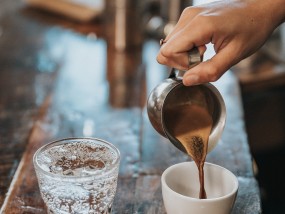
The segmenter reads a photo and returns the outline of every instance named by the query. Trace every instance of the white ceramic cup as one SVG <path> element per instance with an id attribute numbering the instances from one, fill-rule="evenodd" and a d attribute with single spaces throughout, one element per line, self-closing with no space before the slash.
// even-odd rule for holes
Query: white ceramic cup
<path id="1" fill-rule="evenodd" d="M 233 207 L 236 197 L 238 189 L 238 181 L 235 175 L 227 169 L 217 165 L 209 163 L 205 163 L 204 167 L 205 179 L 205 188 L 207 195 L 207 199 L 199 199 L 199 187 L 200 187 L 198 171 L 197 167 L 194 162 L 184 162 L 172 166 L 166 169 L 163 173 L 161 178 L 162 186 L 162 192 L 165 209 L 168 214 L 229 214 Z"/>

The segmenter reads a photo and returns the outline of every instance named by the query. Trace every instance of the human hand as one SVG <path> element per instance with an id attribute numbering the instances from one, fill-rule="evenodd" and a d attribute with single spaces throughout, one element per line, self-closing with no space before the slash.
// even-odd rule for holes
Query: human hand
<path id="1" fill-rule="evenodd" d="M 228 1 L 224 0 L 202 5 L 186 8 L 183 12 L 173 31 L 166 37 L 157 57 L 157 61 L 162 64 L 181 70 L 187 70 L 183 78 L 183 83 L 188 86 L 208 82 L 212 82 L 217 80 L 232 66 L 252 54 L 263 45 L 266 40 L 277 26 L 283 22 L 285 18 L 285 12 L 284 10 L 285 0 L 276 0 L 272 2 L 271 0 L 234 0 Z M 213 43 L 216 54 L 212 58 L 188 70 L 188 51 L 195 46 L 198 47 L 201 55 L 206 51 L 206 44 Z"/>

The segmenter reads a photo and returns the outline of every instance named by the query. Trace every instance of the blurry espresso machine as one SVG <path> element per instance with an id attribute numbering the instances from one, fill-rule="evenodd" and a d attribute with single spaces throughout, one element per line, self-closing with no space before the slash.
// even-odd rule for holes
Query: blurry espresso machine
<path id="1" fill-rule="evenodd" d="M 144 35 L 157 39 L 165 38 L 168 33 L 173 29 L 185 7 L 192 6 L 192 0 L 147 0 L 143 1 L 139 0 L 105 0 L 105 19 L 107 28 L 107 35 L 112 38 L 108 39 L 110 45 L 114 47 L 118 51 L 124 51 L 128 49 L 140 48 L 144 38 Z"/>
<path id="2" fill-rule="evenodd" d="M 158 5 L 159 11 L 158 13 L 152 15 L 146 22 L 145 28 L 145 32 L 152 37 L 157 38 L 165 38 L 174 27 L 178 20 L 183 10 L 187 7 L 192 6 L 193 2 L 192 0 L 149 0 L 147 4 Z"/>
<path id="3" fill-rule="evenodd" d="M 166 36 L 173 28 L 177 22 L 184 8 L 191 5 L 192 1 L 186 0 L 109 0 L 105 0 L 105 10 L 104 14 L 105 28 L 105 32 L 107 44 L 107 78 L 110 83 L 110 102 L 112 106 L 117 107 L 132 106 L 137 104 L 129 103 L 129 96 L 142 96 L 140 100 L 144 101 L 146 95 L 142 95 L 141 91 L 134 90 L 138 87 L 136 79 L 143 79 L 145 74 L 142 56 L 142 51 L 144 39 L 148 37 L 158 40 Z"/>

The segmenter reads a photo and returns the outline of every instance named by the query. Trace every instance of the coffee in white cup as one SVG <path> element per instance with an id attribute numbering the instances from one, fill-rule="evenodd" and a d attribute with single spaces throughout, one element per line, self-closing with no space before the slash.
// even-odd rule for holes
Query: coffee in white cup
<path id="1" fill-rule="evenodd" d="M 233 207 L 236 197 L 238 189 L 238 181 L 236 176 L 228 170 L 220 166 L 205 162 L 204 168 L 205 178 L 205 189 L 207 189 L 207 199 L 199 199 L 199 190 L 200 186 L 197 165 L 196 167 L 195 162 L 184 162 L 168 167 L 163 173 L 161 178 L 162 186 L 162 192 L 164 204 L 167 214 L 229 214 Z"/>

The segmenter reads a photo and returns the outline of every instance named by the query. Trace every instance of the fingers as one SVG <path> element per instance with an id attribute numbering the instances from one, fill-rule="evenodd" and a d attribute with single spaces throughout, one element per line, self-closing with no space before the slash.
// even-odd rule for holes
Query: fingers
<path id="1" fill-rule="evenodd" d="M 175 54 L 175 58 L 172 56 L 171 58 L 165 57 L 162 55 L 161 54 L 157 56 L 157 61 L 161 64 L 167 65 L 170 67 L 175 68 L 179 70 L 188 70 L 189 68 L 189 55 L 188 50 L 187 52 L 179 53 Z M 203 56 L 206 50 L 206 46 L 205 45 L 197 47 L 199 51 L 201 57 L 202 56 Z"/>
<path id="2" fill-rule="evenodd" d="M 166 36 L 165 41 L 166 41 L 179 31 L 184 28 L 184 26 L 188 24 L 190 20 L 191 20 L 197 15 L 199 11 L 193 7 L 188 7 L 184 9 L 177 23 L 172 31 Z"/>
<path id="3" fill-rule="evenodd" d="M 202 83 L 213 82 L 219 79 L 231 66 L 237 62 L 236 58 L 237 52 L 237 51 L 233 46 L 235 45 L 231 44 L 230 43 L 227 47 L 221 50 L 212 58 L 204 62 L 203 62 L 186 72 L 183 78 L 183 84 L 187 86 L 200 84 Z"/>
<path id="4" fill-rule="evenodd" d="M 200 18 L 202 17 L 196 17 L 187 24 L 182 28 L 177 31 L 169 38 L 165 44 L 161 49 L 160 54 L 161 54 L 167 57 L 172 56 L 169 54 L 177 53 L 186 52 L 193 48 L 194 47 L 204 46 L 206 44 L 210 43 L 212 39 L 214 30 L 212 26 L 211 25 L 207 23 L 203 24 L 203 19 Z"/>
<path id="5" fill-rule="evenodd" d="M 166 41 L 161 48 L 157 56 L 157 61 L 161 64 L 167 65 L 167 66 L 182 70 L 188 70 L 189 65 L 188 52 L 190 50 L 194 47 L 198 47 L 201 55 L 203 55 L 206 50 L 205 44 L 207 44 L 211 41 L 212 37 L 212 31 L 204 25 L 205 26 L 198 25 L 195 19 L 187 24 L 181 29 L 177 28 L 171 35 L 170 37 L 167 37 Z"/>
<path id="6" fill-rule="evenodd" d="M 230 44 L 234 34 L 225 34 L 224 31 L 219 28 L 224 25 L 217 24 L 221 22 L 223 23 L 226 20 L 216 19 L 216 12 L 209 9 L 208 13 L 201 13 L 201 8 L 190 8 L 184 11 L 173 31 L 166 37 L 165 42 L 162 46 L 157 57 L 157 61 L 162 64 L 181 70 L 188 70 L 183 77 L 183 82 L 186 86 L 215 81 L 221 77 L 233 64 L 237 62 L 238 50 L 233 46 L 237 44 Z M 194 67 L 189 70 L 189 60 L 188 51 L 197 46 L 201 55 L 203 55 L 206 50 L 206 44 L 213 43 L 217 53 L 213 58 Z M 208 15 L 212 13 L 212 16 Z"/>

